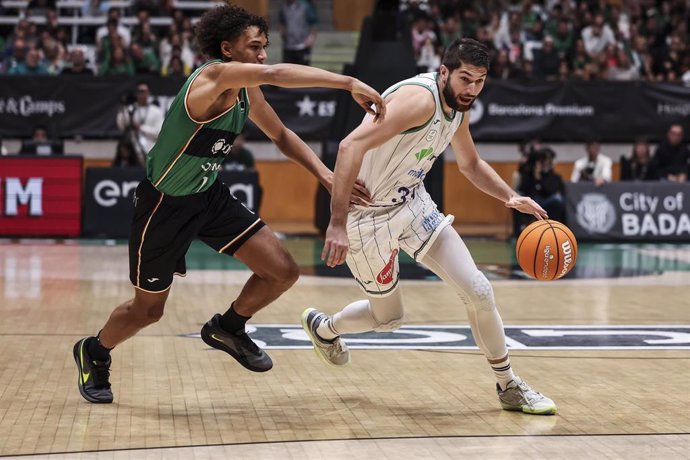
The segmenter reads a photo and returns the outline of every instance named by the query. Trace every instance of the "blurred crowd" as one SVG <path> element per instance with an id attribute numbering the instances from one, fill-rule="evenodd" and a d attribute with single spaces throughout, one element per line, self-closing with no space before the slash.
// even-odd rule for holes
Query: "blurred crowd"
<path id="1" fill-rule="evenodd" d="M 690 49 L 689 43 L 690 4 L 685 0 L 485 0 L 401 0 L 398 24 L 399 31 L 404 35 L 409 31 L 420 71 L 432 71 L 438 68 L 443 50 L 457 35 L 472 37 L 486 44 L 493 52 L 490 77 L 505 79 L 512 78 L 558 80 L 637 80 L 683 82 L 690 85 Z"/>
<path id="2" fill-rule="evenodd" d="M 3 15 L 18 15 L 17 23 L 0 34 L 0 49 L 2 53 L 0 73 L 16 75 L 144 75 L 149 74 L 186 77 L 205 60 L 193 39 L 193 20 L 204 11 L 199 9 L 174 9 L 172 0 L 134 0 L 128 8 L 112 7 L 107 0 L 85 0 L 78 17 L 85 19 L 76 29 L 76 37 L 71 25 L 66 25 L 56 9 L 55 0 L 32 0 L 25 10 L 2 10 Z M 283 53 L 285 61 L 309 64 L 311 47 L 315 38 L 316 10 L 311 0 L 282 0 L 279 15 L 279 24 L 284 46 Z M 170 17 L 169 26 L 154 25 L 151 18 Z M 131 27 L 123 23 L 123 12 L 137 19 Z"/>
<path id="3" fill-rule="evenodd" d="M 633 143 L 630 152 L 622 154 L 619 159 L 620 181 L 654 181 L 687 182 L 690 175 L 690 148 L 686 142 L 684 126 L 680 124 L 672 124 L 653 150 L 647 140 L 639 139 Z M 513 179 L 513 185 L 521 194 L 531 197 L 541 205 L 553 219 L 561 221 L 565 218 L 564 179 L 556 170 L 554 165 L 557 154 L 555 149 L 535 139 L 520 145 L 520 160 Z M 569 178 L 570 182 L 591 182 L 598 187 L 613 180 L 614 159 L 601 153 L 601 146 L 597 141 L 586 142 L 584 155 L 575 161 Z M 514 213 L 514 233 L 518 234 L 530 220 Z"/>

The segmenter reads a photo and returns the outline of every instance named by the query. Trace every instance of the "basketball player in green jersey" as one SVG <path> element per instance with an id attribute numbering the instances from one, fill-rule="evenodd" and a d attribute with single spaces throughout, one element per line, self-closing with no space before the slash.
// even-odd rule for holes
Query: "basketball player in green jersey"
<path id="1" fill-rule="evenodd" d="M 363 108 L 377 117 L 383 117 L 385 109 L 381 96 L 359 80 L 309 67 L 289 64 L 261 65 L 266 58 L 267 26 L 265 20 L 235 6 L 223 5 L 208 11 L 197 24 L 197 38 L 202 51 L 212 58 L 190 76 L 171 105 L 157 142 L 147 156 L 147 179 L 140 183 L 134 195 L 134 213 L 129 244 L 130 279 L 134 287 L 134 297 L 115 309 L 97 337 L 87 337 L 77 342 L 72 350 L 79 370 L 78 386 L 83 398 L 95 403 L 110 403 L 113 399 L 109 381 L 110 350 L 162 316 L 174 274 L 185 275 L 185 255 L 193 239 L 197 237 L 220 253 L 232 255 L 245 263 L 253 273 L 226 313 L 215 315 L 201 330 L 202 339 L 210 346 L 225 351 L 250 371 L 261 372 L 272 369 L 272 360 L 245 334 L 245 323 L 253 314 L 273 301 L 295 283 L 299 268 L 276 237 L 257 216 L 242 205 L 217 178 L 223 160 L 230 153 L 233 141 L 249 118 L 277 145 L 281 152 L 310 171 L 330 191 L 332 184 L 332 175 L 310 148 L 282 123 L 264 98 L 259 85 L 268 84 L 286 87 L 328 87 L 348 90 Z M 365 188 L 356 185 L 352 194 L 353 203 L 365 204 L 368 196 Z"/>
<path id="2" fill-rule="evenodd" d="M 386 119 L 377 124 L 367 115 L 361 124 L 341 142 L 336 164 L 331 207 L 332 212 L 322 256 L 330 267 L 346 262 L 367 298 L 351 303 L 331 317 L 311 307 L 302 314 L 302 323 L 318 355 L 329 364 L 343 365 L 350 361 L 349 351 L 339 335 L 369 331 L 391 331 L 400 327 L 403 319 L 403 303 L 399 285 L 398 254 L 401 249 L 427 267 L 455 289 L 466 309 L 475 341 L 486 357 L 496 377 L 498 398 L 503 408 L 533 414 L 556 414 L 556 406 L 552 400 L 535 391 L 513 373 L 508 354 L 503 326 L 489 281 L 477 267 L 462 239 L 451 226 L 453 216 L 444 216 L 424 188 L 423 179 L 438 157 L 451 145 L 460 171 L 479 189 L 503 202 L 506 206 L 542 219 L 548 215 L 536 202 L 513 191 L 488 164 L 479 157 L 470 133 L 468 111 L 482 89 L 488 72 L 489 52 L 483 44 L 471 39 L 457 39 L 447 48 L 439 73 L 421 74 L 392 86 L 383 94 L 387 104 Z M 367 207 L 356 206 L 349 211 L 348 194 L 357 178 L 370 190 L 372 203 Z"/>

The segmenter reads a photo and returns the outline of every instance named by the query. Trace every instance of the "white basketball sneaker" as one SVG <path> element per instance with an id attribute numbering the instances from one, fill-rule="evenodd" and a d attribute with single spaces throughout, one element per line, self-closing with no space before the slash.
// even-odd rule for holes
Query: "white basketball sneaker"
<path id="1" fill-rule="evenodd" d="M 529 414 L 544 415 L 553 415 L 557 413 L 557 408 L 554 402 L 540 393 L 530 388 L 523 380 L 516 376 L 507 386 L 505 390 L 501 390 L 500 386 L 496 384 L 499 400 L 504 410 L 519 411 Z"/>
<path id="2" fill-rule="evenodd" d="M 338 337 L 332 340 L 327 340 L 320 337 L 316 331 L 322 321 L 326 320 L 329 317 L 324 313 L 312 308 L 308 308 L 302 313 L 301 320 L 304 329 L 313 344 L 315 352 L 320 359 L 329 365 L 338 366 L 347 365 L 350 361 L 350 354 L 347 345 Z"/>

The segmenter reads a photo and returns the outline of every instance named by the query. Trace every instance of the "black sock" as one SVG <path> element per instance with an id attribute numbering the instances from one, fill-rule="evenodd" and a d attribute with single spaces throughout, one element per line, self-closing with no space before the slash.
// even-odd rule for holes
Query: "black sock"
<path id="1" fill-rule="evenodd" d="M 225 330 L 229 332 L 233 332 L 244 331 L 246 322 L 252 317 L 246 317 L 238 314 L 233 307 L 234 301 L 230 308 L 221 316 L 220 323 L 221 327 Z"/>
<path id="2" fill-rule="evenodd" d="M 100 361 L 107 361 L 110 357 L 110 353 L 111 349 L 105 347 L 101 344 L 100 340 L 96 337 L 89 337 L 86 341 L 85 345 L 88 353 L 91 358 Z"/>

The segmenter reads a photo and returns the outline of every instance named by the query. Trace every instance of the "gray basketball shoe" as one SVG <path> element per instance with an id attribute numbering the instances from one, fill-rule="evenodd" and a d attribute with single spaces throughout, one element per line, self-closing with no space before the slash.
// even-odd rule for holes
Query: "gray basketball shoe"
<path id="1" fill-rule="evenodd" d="M 554 402 L 550 399 L 530 388 L 523 380 L 516 376 L 507 386 L 503 391 L 497 383 L 497 392 L 503 409 L 513 411 L 520 411 L 528 414 L 543 415 L 553 415 L 557 413 L 557 408 Z"/>
<path id="2" fill-rule="evenodd" d="M 319 358 L 327 364 L 335 366 L 342 366 L 350 363 L 350 354 L 347 345 L 338 337 L 332 340 L 326 340 L 320 337 L 316 331 L 320 324 L 327 318 L 326 314 L 313 308 L 308 308 L 302 313 L 301 320 L 304 329 L 313 344 L 315 352 Z"/>

